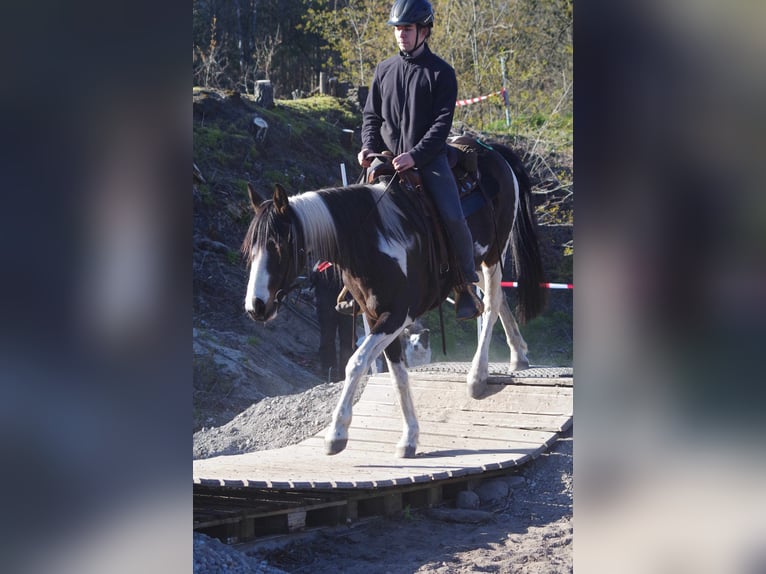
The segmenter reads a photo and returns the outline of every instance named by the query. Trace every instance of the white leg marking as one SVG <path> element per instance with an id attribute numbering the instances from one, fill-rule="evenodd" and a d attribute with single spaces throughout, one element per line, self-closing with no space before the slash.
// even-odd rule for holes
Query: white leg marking
<path id="1" fill-rule="evenodd" d="M 402 362 L 394 363 L 387 359 L 388 368 L 391 375 L 391 379 L 397 392 L 400 406 L 402 410 L 403 418 L 403 426 L 402 435 L 396 447 L 396 453 L 399 458 L 410 458 L 415 456 L 419 435 L 419 427 L 413 400 L 411 394 L 407 371 Z"/>
<path id="2" fill-rule="evenodd" d="M 332 422 L 325 436 L 326 454 L 336 454 L 345 448 L 348 440 L 348 429 L 352 419 L 352 411 L 354 395 L 361 377 L 367 374 L 371 364 L 392 340 L 398 336 L 398 332 L 390 335 L 374 334 L 368 335 L 350 358 L 346 366 L 345 379 L 340 399 L 333 413 Z"/>
<path id="3" fill-rule="evenodd" d="M 500 317 L 506 336 L 506 341 L 510 350 L 510 361 L 509 366 L 512 371 L 519 370 L 523 370 L 529 367 L 529 361 L 527 357 L 528 350 L 527 345 L 520 332 L 518 325 L 506 300 L 503 298 L 500 308 Z"/>
<path id="4" fill-rule="evenodd" d="M 501 279 L 499 265 L 497 264 L 490 268 L 482 264 L 482 275 L 480 284 L 484 293 L 484 312 L 482 316 L 482 326 L 476 351 L 467 376 L 467 388 L 469 396 L 473 398 L 479 398 L 485 393 L 488 375 L 488 356 L 492 331 L 498 317 L 498 310 L 501 298 L 504 298 L 500 284 Z"/>

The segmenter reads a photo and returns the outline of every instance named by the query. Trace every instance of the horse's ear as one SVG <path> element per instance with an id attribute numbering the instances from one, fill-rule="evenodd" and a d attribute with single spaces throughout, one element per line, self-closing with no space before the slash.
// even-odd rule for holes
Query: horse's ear
<path id="1" fill-rule="evenodd" d="M 259 207 L 263 201 L 263 198 L 257 193 L 249 181 L 247 184 L 248 193 L 252 208 L 256 213 Z"/>
<path id="2" fill-rule="evenodd" d="M 278 213 L 282 215 L 286 213 L 289 203 L 288 199 L 288 195 L 284 188 L 280 184 L 276 184 L 275 187 L 273 197 L 273 201 Z"/>

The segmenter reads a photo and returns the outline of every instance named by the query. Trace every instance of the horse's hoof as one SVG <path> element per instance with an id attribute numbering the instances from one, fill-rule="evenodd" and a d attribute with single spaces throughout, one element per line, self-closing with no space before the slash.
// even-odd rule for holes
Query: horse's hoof
<path id="1" fill-rule="evenodd" d="M 519 360 L 519 361 L 510 363 L 510 369 L 512 372 L 525 370 L 530 368 L 530 364 L 528 360 Z"/>
<path id="2" fill-rule="evenodd" d="M 416 454 L 416 446 L 397 446 L 396 451 L 396 456 L 399 458 L 414 458 Z"/>
<path id="3" fill-rule="evenodd" d="M 325 444 L 325 453 L 328 455 L 334 455 L 339 453 L 345 449 L 347 445 L 348 439 L 336 439 L 338 440 L 326 441 Z"/>
<path id="4" fill-rule="evenodd" d="M 473 399 L 478 399 L 482 398 L 486 391 L 487 387 L 486 381 L 481 383 L 469 384 L 467 385 L 468 393 L 469 397 Z"/>

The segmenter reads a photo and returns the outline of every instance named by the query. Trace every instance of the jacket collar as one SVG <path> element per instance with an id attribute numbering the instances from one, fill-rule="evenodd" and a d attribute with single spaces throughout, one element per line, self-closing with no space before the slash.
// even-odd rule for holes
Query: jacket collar
<path id="1" fill-rule="evenodd" d="M 421 52 L 417 56 L 413 57 L 406 52 L 400 51 L 400 55 L 405 62 L 418 63 L 424 60 L 431 55 L 430 49 L 427 43 L 423 43 L 423 48 Z"/>

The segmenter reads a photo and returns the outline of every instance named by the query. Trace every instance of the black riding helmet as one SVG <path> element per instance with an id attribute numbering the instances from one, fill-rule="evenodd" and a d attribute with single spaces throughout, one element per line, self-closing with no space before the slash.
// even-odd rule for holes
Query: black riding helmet
<path id="1" fill-rule="evenodd" d="M 426 0 L 396 0 L 391 8 L 390 17 L 387 24 L 391 26 L 401 26 L 409 24 L 416 24 L 418 31 L 422 27 L 433 28 L 434 15 L 432 5 Z M 414 49 L 406 55 L 415 53 L 425 40 L 416 45 Z M 426 37 L 430 36 L 430 30 Z"/>
<path id="2" fill-rule="evenodd" d="M 387 24 L 391 26 L 399 26 L 407 24 L 415 24 L 419 26 L 433 27 L 434 17 L 433 8 L 428 0 L 396 0 L 391 8 L 390 17 Z"/>

